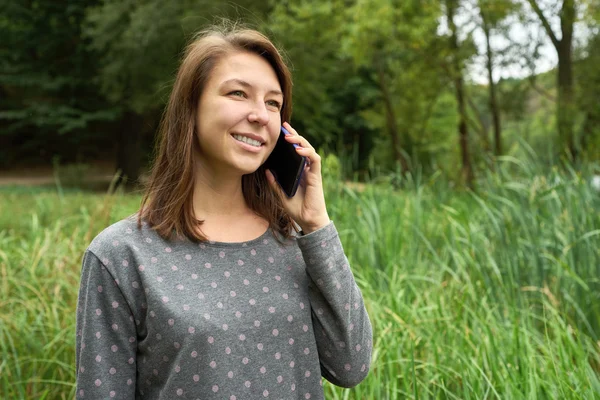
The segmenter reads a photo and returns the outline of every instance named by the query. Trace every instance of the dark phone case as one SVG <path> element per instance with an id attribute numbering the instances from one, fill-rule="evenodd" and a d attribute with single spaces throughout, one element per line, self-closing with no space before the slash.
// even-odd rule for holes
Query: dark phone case
<path id="1" fill-rule="evenodd" d="M 284 138 L 285 133 L 281 132 L 275 147 L 273 151 L 265 163 L 265 167 L 271 170 L 280 186 L 288 197 L 293 197 L 295 194 L 299 185 L 306 162 L 306 158 L 298 154 L 295 149 L 296 145 L 287 142 Z"/>

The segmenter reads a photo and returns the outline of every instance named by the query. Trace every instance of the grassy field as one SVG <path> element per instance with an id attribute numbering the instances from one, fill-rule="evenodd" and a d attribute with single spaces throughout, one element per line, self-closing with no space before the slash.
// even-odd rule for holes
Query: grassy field
<path id="1" fill-rule="evenodd" d="M 572 172 L 541 175 L 531 166 L 514 163 L 482 181 L 476 194 L 451 190 L 442 181 L 403 181 L 399 190 L 385 184 L 369 185 L 361 193 L 329 184 L 328 205 L 363 293 L 374 327 L 375 345 L 371 372 L 367 380 L 352 390 L 342 390 L 326 384 L 327 399 L 600 399 L 600 193 L 593 191 L 583 176 Z M 75 308 L 82 253 L 92 238 L 107 225 L 136 211 L 139 195 L 108 195 L 51 189 L 27 189 L 0 187 L 0 399 L 65 399 L 74 397 Z"/>

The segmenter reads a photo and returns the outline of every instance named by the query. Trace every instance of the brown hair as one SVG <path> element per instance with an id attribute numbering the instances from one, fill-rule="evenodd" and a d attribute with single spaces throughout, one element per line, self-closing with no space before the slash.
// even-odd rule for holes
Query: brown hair
<path id="1" fill-rule="evenodd" d="M 257 54 L 269 62 L 277 75 L 284 97 L 281 113 L 281 121 L 290 121 L 292 106 L 292 87 L 291 74 L 280 53 L 271 41 L 258 31 L 234 27 L 230 28 L 212 27 L 196 36 L 187 47 L 177 74 L 170 97 L 160 124 L 157 152 L 138 214 L 138 227 L 145 221 L 163 238 L 169 240 L 174 235 L 196 241 L 207 241 L 200 228 L 203 222 L 194 217 L 192 200 L 194 187 L 195 155 L 198 145 L 198 140 L 195 133 L 198 102 L 211 73 L 219 60 L 230 54 L 238 52 L 249 52 Z M 285 213 L 280 197 L 270 186 L 265 176 L 265 169 L 262 165 L 258 170 L 242 177 L 242 189 L 245 200 L 253 211 L 267 220 L 271 229 L 286 238 L 290 237 L 295 226 L 291 218 Z"/>

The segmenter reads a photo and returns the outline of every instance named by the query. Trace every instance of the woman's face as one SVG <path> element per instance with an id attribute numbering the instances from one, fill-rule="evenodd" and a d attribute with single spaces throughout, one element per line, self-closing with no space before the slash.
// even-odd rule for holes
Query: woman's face
<path id="1" fill-rule="evenodd" d="M 279 135 L 281 124 L 280 110 L 283 103 L 283 94 L 275 71 L 265 59 L 253 53 L 239 52 L 222 58 L 215 66 L 206 84 L 198 105 L 196 121 L 196 133 L 198 138 L 200 151 L 200 164 L 214 172 L 238 175 L 253 173 L 264 163 L 274 147 Z"/>

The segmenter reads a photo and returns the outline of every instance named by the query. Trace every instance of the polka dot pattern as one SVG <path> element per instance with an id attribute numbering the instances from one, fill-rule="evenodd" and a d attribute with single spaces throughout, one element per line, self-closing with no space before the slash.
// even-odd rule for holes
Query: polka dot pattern
<path id="1" fill-rule="evenodd" d="M 77 398 L 136 398 L 276 399 L 285 398 L 324 399 L 321 375 L 335 384 L 350 386 L 358 384 L 368 374 L 372 343 L 371 326 L 334 225 L 330 224 L 315 232 L 280 244 L 269 230 L 257 239 L 244 243 L 205 242 L 199 245 L 186 241 L 165 241 L 145 225 L 138 231 L 135 221 L 127 219 L 114 224 L 96 237 L 84 255 L 77 316 Z"/>

